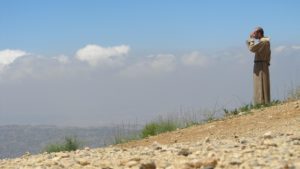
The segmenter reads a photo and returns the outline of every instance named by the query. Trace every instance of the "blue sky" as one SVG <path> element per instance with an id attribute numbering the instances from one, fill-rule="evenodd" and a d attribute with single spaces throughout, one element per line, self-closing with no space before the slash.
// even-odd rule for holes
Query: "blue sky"
<path id="1" fill-rule="evenodd" d="M 270 69 L 271 79 L 271 99 L 285 99 L 290 90 L 300 85 L 300 21 L 300 2 L 288 0 L 284 1 L 254 1 L 178 0 L 75 0 L 0 0 L 0 124 L 40 124 L 86 126 L 94 126 L 136 121 L 143 123 L 161 115 L 177 113 L 181 110 L 203 116 L 205 112 L 237 107 L 252 102 L 252 85 L 253 53 L 248 51 L 245 42 L 252 30 L 258 25 L 263 27 L 267 36 L 271 37 L 272 56 Z"/>
<path id="2" fill-rule="evenodd" d="M 260 25 L 265 28 L 266 34 L 271 36 L 274 44 L 279 43 L 299 43 L 300 32 L 299 11 L 300 5 L 300 1 L 261 1 L 257 0 L 249 1 L 239 1 L 235 0 L 227 1 L 206 0 L 202 1 L 194 0 L 183 1 L 169 0 L 162 1 L 158 0 L 145 1 L 133 0 L 124 1 L 108 0 L 93 0 L 85 1 L 81 0 L 75 1 L 67 0 L 63 1 L 59 0 L 44 1 L 34 0 L 19 1 L 15 0 L 2 0 L 0 7 L 0 49 L 10 48 L 27 50 L 36 53 L 45 55 L 62 54 L 72 54 L 80 47 L 89 43 L 100 44 L 104 46 L 127 44 L 131 46 L 133 52 L 143 51 L 151 53 L 181 51 L 201 49 L 204 50 L 216 50 L 234 46 L 239 46 L 244 45 L 244 41 L 253 27 Z"/>

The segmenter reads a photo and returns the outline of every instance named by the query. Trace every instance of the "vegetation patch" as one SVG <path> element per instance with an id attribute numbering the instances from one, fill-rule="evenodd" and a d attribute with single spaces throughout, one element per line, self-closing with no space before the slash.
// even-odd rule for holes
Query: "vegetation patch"
<path id="1" fill-rule="evenodd" d="M 280 101 L 278 100 L 274 100 L 269 103 L 267 104 L 255 104 L 255 105 L 251 103 L 250 104 L 246 104 L 238 108 L 232 109 L 234 110 L 223 109 L 223 110 L 225 114 L 225 116 L 233 116 L 243 114 L 247 114 L 251 113 L 251 110 L 258 109 L 262 109 L 268 107 L 274 106 L 279 104 L 283 102 Z"/>
<path id="2" fill-rule="evenodd" d="M 76 138 L 77 137 L 65 137 L 65 138 L 64 142 L 60 143 L 55 143 L 49 144 L 45 147 L 44 151 L 49 153 L 53 152 L 70 151 L 74 151 L 80 148 L 81 144 L 79 142 Z"/>
<path id="3" fill-rule="evenodd" d="M 158 120 L 160 121 L 152 122 L 150 123 L 145 125 L 141 132 L 141 137 L 144 138 L 151 136 L 157 135 L 161 133 L 168 132 L 176 130 L 176 129 L 181 127 L 179 123 L 175 121 L 171 120 Z"/>

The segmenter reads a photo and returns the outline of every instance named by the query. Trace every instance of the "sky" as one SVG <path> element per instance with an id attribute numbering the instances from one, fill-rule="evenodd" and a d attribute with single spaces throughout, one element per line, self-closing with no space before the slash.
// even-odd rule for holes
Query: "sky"
<path id="1" fill-rule="evenodd" d="M 33 0 L 1 0 L 0 5 L 0 125 L 15 124 L 45 124 L 65 126 L 97 126 L 136 121 L 143 123 L 162 115 L 178 114 L 180 112 L 193 112 L 201 115 L 207 111 L 214 111 L 249 103 L 252 99 L 252 82 L 253 54 L 246 49 L 245 41 L 256 26 L 264 27 L 266 36 L 271 37 L 272 57 L 270 68 L 272 99 L 284 99 L 290 90 L 300 84 L 299 74 L 300 70 L 300 24 L 298 20 L 300 2 L 295 0 L 277 1 L 244 1 L 230 0 L 226 1 L 206 0 L 201 1 L 159 0 L 144 1 L 134 0 L 123 1 L 111 0 L 80 0 L 76 1 L 66 0 L 47 0 L 43 1 Z"/>

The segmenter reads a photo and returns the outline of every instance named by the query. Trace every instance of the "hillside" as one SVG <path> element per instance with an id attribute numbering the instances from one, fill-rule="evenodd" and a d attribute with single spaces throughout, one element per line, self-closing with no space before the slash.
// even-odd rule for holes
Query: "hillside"
<path id="1" fill-rule="evenodd" d="M 133 141 L 126 144 L 93 149 L 87 148 L 73 152 L 45 153 L 37 155 L 26 154 L 19 158 L 0 160 L 0 168 L 90 168 L 101 168 L 105 169 L 114 168 L 131 168 L 152 169 L 156 168 L 177 169 L 203 168 L 207 169 L 220 168 L 227 168 L 231 169 L 238 168 L 281 168 L 285 169 L 300 168 L 300 100 L 262 109 L 254 110 L 248 114 L 230 117 L 208 123 L 154 136 L 143 140 Z"/>

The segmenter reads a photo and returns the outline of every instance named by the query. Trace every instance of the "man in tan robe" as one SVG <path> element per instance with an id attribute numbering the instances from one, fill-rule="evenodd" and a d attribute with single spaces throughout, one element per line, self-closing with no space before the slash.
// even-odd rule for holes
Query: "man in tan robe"
<path id="1" fill-rule="evenodd" d="M 264 37 L 264 32 L 262 28 L 261 27 L 257 27 L 254 32 L 250 33 L 250 37 L 247 41 L 247 45 L 250 51 L 254 53 L 255 53 L 254 64 L 253 74 L 254 86 L 254 99 L 253 97 L 254 104 L 266 104 L 270 103 L 271 98 L 270 93 L 270 82 L 269 69 L 271 56 L 270 43 L 270 39 L 266 37 Z M 259 41 L 256 44 L 255 39 Z"/>

